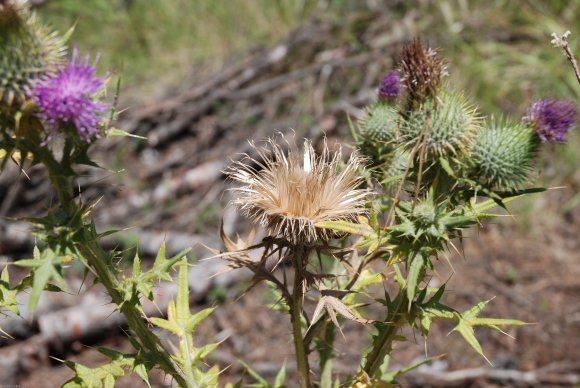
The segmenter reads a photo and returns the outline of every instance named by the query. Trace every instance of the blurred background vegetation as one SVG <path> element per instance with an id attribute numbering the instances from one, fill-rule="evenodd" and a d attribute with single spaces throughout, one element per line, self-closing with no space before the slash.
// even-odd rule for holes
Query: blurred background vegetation
<path id="1" fill-rule="evenodd" d="M 258 45 L 272 44 L 308 18 L 333 21 L 350 34 L 337 34 L 337 38 L 351 38 L 356 45 L 356 34 L 365 29 L 364 18 L 380 8 L 394 14 L 394 18 L 408 18 L 415 35 L 432 45 L 440 47 L 451 63 L 452 82 L 467 88 L 484 111 L 492 113 L 521 110 L 530 99 L 541 96 L 577 99 L 580 93 L 573 75 L 561 54 L 550 46 L 550 34 L 573 30 L 571 45 L 576 52 L 580 47 L 580 18 L 580 2 L 572 0 L 494 0 L 485 2 L 473 0 L 352 1 L 342 0 L 241 0 L 223 1 L 201 0 L 94 0 L 81 2 L 74 0 L 47 0 L 39 11 L 55 28 L 64 31 L 77 23 L 72 42 L 83 48 L 102 53 L 101 67 L 122 72 L 126 88 L 133 90 L 153 90 L 179 81 L 197 67 L 209 67 L 217 71 L 223 62 L 232 60 Z"/>

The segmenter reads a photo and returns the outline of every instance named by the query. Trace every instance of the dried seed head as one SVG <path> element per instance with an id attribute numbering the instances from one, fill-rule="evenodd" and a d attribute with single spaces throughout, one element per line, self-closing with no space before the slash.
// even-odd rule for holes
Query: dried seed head
<path id="1" fill-rule="evenodd" d="M 445 60 L 437 57 L 437 50 L 429 48 L 424 50 L 420 40 L 416 38 L 403 48 L 400 59 L 401 63 L 401 70 L 403 75 L 402 82 L 407 91 L 408 99 L 408 109 L 414 109 L 419 106 L 428 99 L 434 99 L 437 95 L 441 82 L 443 76 L 446 75 L 446 64 Z"/>
<path id="2" fill-rule="evenodd" d="M 292 146 L 286 155 L 276 140 L 269 139 L 263 148 L 252 144 L 262 160 L 258 160 L 248 157 L 246 163 L 242 161 L 236 162 L 226 170 L 226 174 L 242 186 L 232 189 L 234 196 L 232 203 L 254 222 L 265 226 L 271 235 L 283 238 L 293 244 L 311 243 L 333 237 L 332 231 L 315 227 L 316 222 L 334 220 L 354 220 L 356 216 L 366 212 L 365 205 L 371 194 L 369 190 L 356 188 L 361 184 L 362 179 L 357 170 L 363 160 L 354 153 L 343 166 L 340 151 L 331 154 L 325 142 L 322 154 L 317 156 L 310 141 L 305 140 L 303 154 Z M 251 164 L 257 164 L 260 169 L 255 169 Z"/>

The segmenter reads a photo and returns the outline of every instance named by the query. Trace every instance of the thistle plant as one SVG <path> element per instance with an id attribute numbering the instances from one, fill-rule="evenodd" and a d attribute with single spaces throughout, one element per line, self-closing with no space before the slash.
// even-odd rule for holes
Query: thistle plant
<path id="1" fill-rule="evenodd" d="M 438 57 L 438 51 L 424 47 L 419 40 L 414 40 L 401 51 L 399 69 L 387 73 L 378 88 L 377 100 L 365 108 L 353 134 L 360 151 L 341 165 L 339 153 L 331 157 L 325 143 L 320 156 L 314 156 L 313 146 L 306 140 L 303 154 L 298 153 L 292 143 L 283 138 L 267 140 L 266 147 L 254 147 L 258 157 L 235 162 L 226 172 L 234 183 L 232 204 L 253 223 L 265 227 L 268 236 L 260 242 L 252 244 L 253 232 L 248 240 L 233 241 L 222 232 L 226 250 L 218 256 L 228 259 L 232 268 L 247 267 L 254 273 L 254 284 L 265 281 L 272 285 L 290 317 L 296 354 L 298 381 L 301 387 L 340 385 L 332 376 L 332 353 L 335 329 L 340 330 L 340 319 L 352 320 L 371 328 L 371 347 L 359 350 L 362 357 L 357 374 L 340 383 L 358 387 L 391 386 L 399 375 L 429 360 L 398 370 L 388 371 L 388 361 L 405 325 L 419 330 L 426 340 L 433 322 L 442 319 L 452 320 L 455 329 L 476 352 L 485 358 L 484 352 L 475 335 L 475 327 L 483 326 L 502 332 L 501 326 L 526 324 L 518 320 L 482 316 L 488 300 L 462 311 L 444 303 L 446 284 L 436 289 L 428 286 L 436 260 L 443 257 L 451 261 L 449 251 L 462 243 L 464 232 L 496 214 L 489 211 L 523 195 L 544 190 L 528 187 L 535 171 L 534 161 L 542 142 L 561 142 L 576 120 L 576 106 L 570 102 L 549 100 L 533 101 L 524 119 L 486 119 L 463 95 L 445 82 L 446 61 Z M 366 317 L 368 303 L 383 307 L 383 319 L 373 320 Z M 397 291 L 374 294 L 372 284 L 391 283 Z M 318 375 L 314 374 L 308 355 L 318 353 Z M 315 305 L 312 315 L 303 307 L 306 300 Z M 262 250 L 258 261 L 248 253 L 253 250 Z M 331 266 L 321 264 L 324 258 L 332 260 Z M 287 268 L 292 269 L 293 281 L 286 274 Z"/>
<path id="2" fill-rule="evenodd" d="M 331 150 L 324 141 L 319 150 L 306 138 L 301 147 L 281 134 L 257 145 L 252 143 L 254 155 L 233 163 L 225 172 L 232 183 L 233 205 L 256 227 L 263 227 L 267 236 L 255 243 L 255 228 L 246 239 L 232 240 L 221 230 L 225 251 L 214 250 L 215 256 L 228 260 L 230 269 L 247 268 L 254 274 L 252 286 L 266 281 L 280 300 L 276 308 L 289 317 L 297 365 L 296 380 L 302 388 L 317 386 L 388 387 L 396 383 L 398 376 L 431 359 L 394 371 L 387 364 L 404 327 L 416 328 L 426 339 L 435 320 L 447 319 L 474 350 L 486 358 L 473 330 L 480 325 L 500 331 L 503 325 L 525 325 L 522 321 L 481 316 L 488 300 L 462 311 L 445 303 L 445 284 L 438 288 L 428 287 L 438 258 L 450 259 L 449 251 L 462 242 L 465 231 L 496 215 L 490 211 L 522 196 L 544 190 L 529 186 L 535 172 L 534 159 L 543 143 L 562 143 L 578 117 L 576 104 L 567 101 L 543 100 L 532 102 L 524 119 L 485 119 L 464 96 L 445 82 L 446 61 L 415 39 L 402 50 L 399 68 L 386 73 L 377 90 L 377 100 L 366 106 L 353 134 L 357 149 L 344 161 L 341 149 Z M 0 275 L 0 312 L 20 313 L 16 297 L 21 292 L 29 293 L 29 310 L 35 308 L 43 291 L 60 292 L 68 288 L 64 276 L 71 261 L 78 261 L 95 281 L 102 284 L 115 307 L 125 316 L 134 352 L 125 353 L 99 348 L 112 361 L 95 369 L 65 360 L 75 375 L 64 387 L 111 386 L 127 372 L 135 373 L 149 385 L 148 372 L 155 367 L 170 375 L 179 387 L 212 387 L 218 384 L 219 368 L 208 366 L 205 357 L 218 346 L 212 343 L 196 348 L 192 335 L 212 308 L 191 314 L 187 285 L 188 250 L 167 259 L 163 244 L 149 271 L 142 270 L 140 256 L 134 256 L 131 271 L 121 271 L 116 263 L 119 252 L 102 249 L 99 239 L 116 231 L 99 232 L 90 214 L 95 204 L 83 202 L 72 189 L 79 165 L 99 166 L 88 154 L 92 146 L 103 138 L 128 135 L 111 125 L 116 116 L 115 107 L 105 99 L 109 76 L 97 76 L 96 60 L 76 49 L 67 57 L 66 39 L 39 22 L 24 1 L 0 0 L 0 151 L 3 158 L 0 173 L 11 160 L 22 170 L 32 165 L 43 165 L 59 200 L 42 217 L 29 218 L 38 244 L 31 257 L 13 264 L 30 270 L 20 282 L 11 285 L 9 265 Z M 353 375 L 341 380 L 332 373 L 333 343 L 344 318 L 366 327 L 371 335 L 370 346 L 360 349 L 361 361 Z M 167 317 L 145 317 L 142 300 L 153 299 L 153 286 L 160 281 L 172 281 L 171 269 L 178 269 L 177 294 L 168 307 Z M 168 350 L 151 330 L 153 325 L 178 337 L 178 345 Z M 375 306 L 380 318 L 369 319 L 367 305 Z M 286 374 L 281 370 L 274 386 L 284 386 Z M 263 386 L 270 385 L 252 370 L 251 374 Z"/>
<path id="3" fill-rule="evenodd" d="M 165 255 L 165 246 L 161 246 L 152 268 L 147 271 L 142 270 L 139 257 L 135 255 L 132 273 L 124 274 L 115 263 L 120 252 L 103 250 L 98 240 L 116 231 L 98 232 L 90 213 L 96 204 L 85 203 L 73 192 L 73 180 L 77 175 L 76 169 L 81 165 L 98 166 L 89 156 L 90 147 L 100 138 L 127 134 L 110 126 L 116 114 L 113 106 L 104 100 L 106 84 L 109 76 L 96 76 L 96 59 L 91 65 L 89 53 L 81 56 L 75 48 L 70 59 L 66 59 L 65 37 L 61 37 L 39 22 L 24 1 L 5 0 L 0 2 L 0 149 L 3 160 L 0 171 L 12 160 L 23 171 L 31 165 L 43 165 L 59 200 L 43 217 L 25 219 L 33 225 L 37 245 L 31 259 L 16 261 L 14 265 L 30 269 L 28 275 L 16 285 L 10 285 L 10 267 L 3 268 L 0 284 L 0 311 L 20 312 L 15 297 L 20 292 L 30 293 L 28 309 L 33 312 L 43 291 L 62 292 L 68 288 L 64 275 L 72 260 L 84 265 L 86 275 L 94 276 L 95 281 L 103 285 L 111 301 L 124 316 L 131 332 L 130 340 L 135 352 L 127 354 L 105 349 L 98 349 L 112 361 L 95 369 L 67 361 L 66 365 L 75 371 L 75 377 L 65 383 L 66 387 L 83 387 L 110 386 L 127 371 L 135 372 L 148 384 L 148 371 L 156 367 L 169 374 L 180 387 L 217 386 L 218 367 L 208 368 L 201 360 L 217 346 L 213 343 L 200 348 L 194 347 L 192 335 L 198 324 L 210 313 L 211 308 L 191 315 L 189 305 L 187 275 L 187 250 L 169 259 Z M 179 271 L 178 290 L 175 301 L 169 304 L 167 319 L 145 317 L 142 305 L 144 299 L 153 299 L 153 286 L 160 281 L 172 281 L 171 270 L 178 267 Z M 152 324 L 179 337 L 178 351 L 167 350 L 151 329 Z"/>
<path id="4" fill-rule="evenodd" d="M 234 265 L 247 266 L 254 272 L 256 280 L 265 279 L 278 287 L 290 315 L 300 386 L 305 387 L 311 386 L 307 347 L 304 340 L 303 319 L 310 321 L 304 314 L 303 304 L 305 296 L 311 286 L 320 282 L 319 275 L 310 270 L 312 252 L 321 253 L 334 250 L 327 243 L 333 237 L 337 237 L 337 231 L 318 227 L 319 222 L 350 222 L 366 212 L 365 205 L 370 194 L 370 190 L 359 188 L 361 178 L 358 171 L 362 160 L 354 153 L 349 160 L 343 167 L 340 150 L 332 154 L 324 143 L 322 154 L 317 156 L 310 142 L 305 140 L 303 154 L 293 149 L 286 155 L 276 140 L 270 139 L 265 147 L 254 146 L 262 160 L 251 159 L 233 164 L 227 172 L 228 176 L 241 185 L 233 189 L 235 199 L 232 203 L 253 221 L 266 227 L 269 238 L 263 241 L 264 253 L 259 263 L 254 263 L 247 257 L 240 257 L 235 254 L 239 249 L 229 242 L 233 255 L 225 255 Z M 270 266 L 270 257 L 279 263 L 289 261 L 295 270 L 292 286 L 276 278 Z M 262 166 L 260 170 L 255 169 L 252 164 Z"/>

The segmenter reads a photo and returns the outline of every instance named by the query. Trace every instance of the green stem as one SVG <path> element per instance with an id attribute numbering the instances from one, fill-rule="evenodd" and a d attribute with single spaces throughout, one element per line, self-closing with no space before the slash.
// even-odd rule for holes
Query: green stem
<path id="1" fill-rule="evenodd" d="M 50 181 L 56 189 L 62 206 L 69 215 L 71 220 L 77 220 L 71 227 L 80 231 L 74 235 L 73 240 L 86 262 L 94 271 L 99 281 L 106 289 L 111 298 L 113 303 L 117 305 L 126 319 L 128 325 L 139 339 L 145 350 L 151 354 L 162 370 L 170 374 L 181 388 L 196 387 L 195 382 L 189 381 L 182 374 L 181 368 L 171 357 L 161 344 L 158 338 L 149 329 L 137 308 L 128 303 L 124 303 L 123 296 L 118 290 L 116 276 L 108 266 L 108 255 L 100 246 L 90 230 L 84 225 L 81 217 L 72 217 L 79 214 L 82 210 L 74 200 L 72 190 L 72 177 L 61 174 L 67 170 L 56 161 L 51 153 L 47 151 L 43 154 L 43 161 L 48 170 Z"/>
<path id="2" fill-rule="evenodd" d="M 290 309 L 293 337 L 297 363 L 297 369 L 300 387 L 303 388 L 311 388 L 310 377 L 310 370 L 308 361 L 308 357 L 302 334 L 302 330 L 301 319 L 303 307 L 303 299 L 304 295 L 303 290 L 303 271 L 305 267 L 305 261 L 308 256 L 308 249 L 304 247 L 296 247 L 294 254 L 295 258 L 295 275 Z"/>
<path id="3" fill-rule="evenodd" d="M 382 332 L 378 338 L 374 342 L 371 352 L 367 355 L 365 364 L 363 369 L 371 378 L 375 374 L 382 364 L 384 359 L 392 350 L 392 344 L 396 337 L 398 332 L 405 322 L 406 311 L 408 303 L 407 299 L 404 295 L 405 290 L 402 290 L 400 294 L 401 296 L 398 304 L 394 311 L 389 313 L 387 320 L 389 324 L 388 328 Z"/>

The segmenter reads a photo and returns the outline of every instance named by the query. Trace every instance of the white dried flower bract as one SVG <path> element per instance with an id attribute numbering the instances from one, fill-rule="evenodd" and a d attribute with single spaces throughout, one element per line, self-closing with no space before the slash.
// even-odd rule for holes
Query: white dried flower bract
<path id="1" fill-rule="evenodd" d="M 358 169 L 363 160 L 354 153 L 346 163 L 341 162 L 341 151 L 330 153 L 325 141 L 322 154 L 317 156 L 310 141 L 305 140 L 303 155 L 292 146 L 287 155 L 275 140 L 269 139 L 263 147 L 252 145 L 262 160 L 256 160 L 250 157 L 245 160 L 236 162 L 226 170 L 226 174 L 242 186 L 232 189 L 234 198 L 231 203 L 254 222 L 262 225 L 268 229 L 270 235 L 283 238 L 294 244 L 315 242 L 333 237 L 333 231 L 314 227 L 317 222 L 334 220 L 354 220 L 359 215 L 366 213 L 365 206 L 371 193 L 369 190 L 358 188 L 362 181 Z M 251 165 L 258 165 L 257 169 Z"/>

